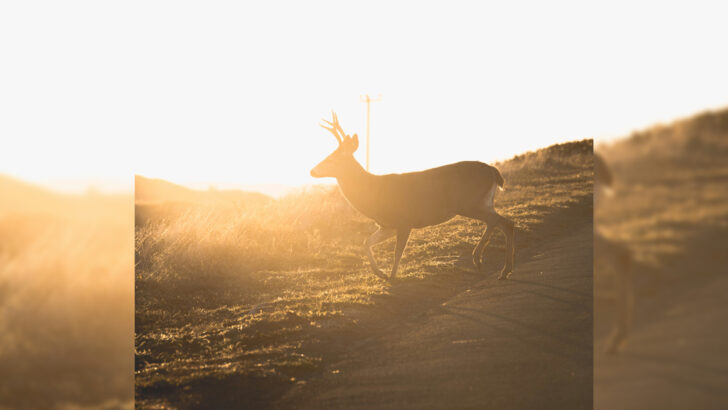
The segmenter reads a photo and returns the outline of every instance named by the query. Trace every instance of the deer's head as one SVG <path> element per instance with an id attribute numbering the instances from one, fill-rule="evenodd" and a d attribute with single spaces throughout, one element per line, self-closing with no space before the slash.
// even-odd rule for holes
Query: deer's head
<path id="1" fill-rule="evenodd" d="M 321 123 L 320 126 L 332 133 L 335 137 L 338 143 L 337 149 L 312 169 L 310 173 L 312 177 L 318 178 L 327 177 L 338 177 L 348 170 L 355 161 L 353 155 L 359 145 L 357 133 L 351 136 L 345 134 L 338 121 L 336 114 L 332 112 L 332 121 L 322 120 L 330 126 L 330 128 Z"/>

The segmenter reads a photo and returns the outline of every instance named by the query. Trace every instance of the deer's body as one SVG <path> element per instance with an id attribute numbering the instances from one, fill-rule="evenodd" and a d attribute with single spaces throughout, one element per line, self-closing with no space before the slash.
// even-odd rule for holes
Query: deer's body
<path id="1" fill-rule="evenodd" d="M 501 274 L 502 280 L 512 272 L 514 255 L 514 226 L 512 222 L 496 213 L 493 203 L 496 190 L 505 184 L 501 174 L 495 167 L 476 161 L 460 162 L 422 171 L 399 174 L 375 175 L 368 172 L 354 159 L 353 153 L 358 146 L 358 137 L 345 135 L 335 116 L 331 128 L 323 127 L 333 132 L 339 142 L 339 148 L 311 171 L 313 177 L 335 177 L 345 197 L 361 213 L 377 222 L 380 229 L 365 241 L 365 248 L 375 275 L 385 277 L 378 268 L 371 252 L 371 247 L 396 234 L 397 238 L 394 264 L 390 278 L 395 278 L 401 256 L 412 229 L 439 224 L 459 215 L 482 220 L 489 226 L 473 252 L 473 262 L 480 269 L 484 249 L 494 228 L 501 229 L 506 236 L 506 262 Z"/>
<path id="2" fill-rule="evenodd" d="M 475 210 L 482 206 L 489 193 L 494 191 L 499 175 L 497 169 L 481 162 L 471 161 L 456 163 L 422 171 L 401 174 L 373 175 L 362 168 L 337 178 L 340 187 L 347 200 L 361 213 L 377 222 L 381 228 L 420 228 L 445 222 L 457 215 L 471 216 Z"/>

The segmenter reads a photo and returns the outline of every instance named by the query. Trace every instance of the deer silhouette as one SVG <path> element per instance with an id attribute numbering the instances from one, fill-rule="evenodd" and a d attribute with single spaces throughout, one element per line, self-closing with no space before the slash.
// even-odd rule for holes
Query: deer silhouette
<path id="1" fill-rule="evenodd" d="M 316 178 L 334 177 L 348 202 L 361 213 L 376 222 L 380 228 L 364 242 L 365 248 L 373 273 L 383 279 L 388 279 L 378 267 L 371 251 L 371 247 L 393 236 L 397 237 L 394 262 L 389 280 L 395 278 L 401 258 L 412 229 L 426 227 L 444 222 L 458 215 L 480 220 L 486 223 L 487 227 L 472 254 L 472 261 L 479 270 L 482 265 L 483 253 L 495 228 L 500 229 L 506 237 L 506 258 L 499 279 L 505 279 L 512 273 L 514 262 L 514 223 L 496 212 L 494 208 L 494 197 L 499 186 L 502 190 L 505 181 L 496 167 L 475 161 L 459 162 L 418 172 L 382 175 L 377 175 L 367 172 L 356 160 L 353 155 L 359 145 L 357 133 L 350 137 L 343 131 L 336 114 L 332 113 L 332 121 L 322 120 L 330 126 L 321 125 L 336 137 L 338 148 L 312 169 L 310 175 Z"/>

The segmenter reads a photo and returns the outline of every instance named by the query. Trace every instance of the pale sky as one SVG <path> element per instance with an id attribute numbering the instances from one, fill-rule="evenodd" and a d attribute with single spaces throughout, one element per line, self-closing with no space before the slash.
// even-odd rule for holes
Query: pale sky
<path id="1" fill-rule="evenodd" d="M 372 105 L 372 172 L 381 173 L 412 171 L 462 160 L 495 161 L 557 142 L 586 138 L 614 138 L 651 125 L 728 105 L 727 10 L 718 2 L 604 2 L 598 6 L 584 2 L 342 2 L 80 1 L 48 2 L 0 2 L 0 172 L 69 191 L 93 185 L 104 190 L 132 189 L 134 173 L 197 186 L 208 184 L 225 187 L 271 184 L 302 185 L 316 182 L 308 171 L 336 147 L 335 139 L 317 125 L 334 108 L 346 132 L 365 136 L 365 105 L 359 101 L 360 94 L 382 95 L 382 101 Z M 364 149 L 356 155 L 364 163 Z"/>

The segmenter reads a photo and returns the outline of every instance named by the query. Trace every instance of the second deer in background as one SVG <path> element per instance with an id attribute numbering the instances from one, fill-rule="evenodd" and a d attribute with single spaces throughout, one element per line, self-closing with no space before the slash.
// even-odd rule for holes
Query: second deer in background
<path id="1" fill-rule="evenodd" d="M 606 353 L 616 353 L 625 342 L 632 325 L 632 321 L 634 301 L 634 286 L 632 272 L 633 258 L 632 254 L 625 244 L 606 238 L 599 229 L 599 225 L 594 226 L 594 274 L 600 274 L 604 271 L 612 271 L 614 283 L 613 303 L 615 307 L 616 316 L 612 331 L 607 342 Z M 612 195 L 613 178 L 612 173 L 600 155 L 594 154 L 594 173 L 595 177 L 594 194 L 596 206 L 603 201 L 604 197 Z"/>

